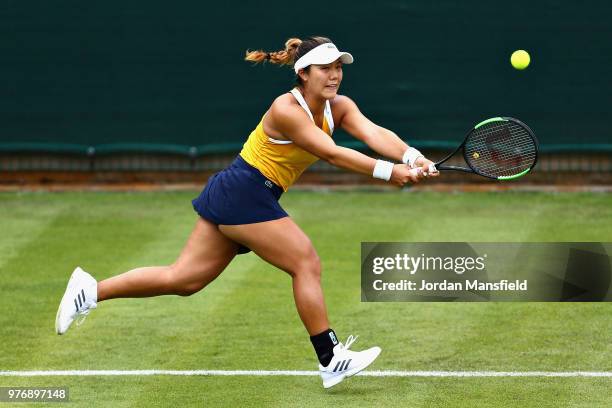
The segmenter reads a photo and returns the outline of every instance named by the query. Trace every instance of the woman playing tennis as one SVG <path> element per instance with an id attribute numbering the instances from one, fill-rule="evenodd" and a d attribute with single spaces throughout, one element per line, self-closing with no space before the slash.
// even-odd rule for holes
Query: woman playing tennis
<path id="1" fill-rule="evenodd" d="M 343 78 L 343 65 L 354 62 L 351 54 L 339 51 L 329 39 L 322 37 L 311 37 L 304 40 L 293 38 L 288 40 L 284 50 L 270 53 L 259 51 L 247 52 L 246 61 L 293 65 L 297 83 L 294 89 L 276 98 L 249 137 L 240 153 L 230 166 L 211 177 L 203 191 L 192 203 L 199 216 L 196 225 L 178 259 L 171 265 L 138 268 L 99 282 L 77 266 L 71 277 L 57 313 L 56 332 L 63 335 L 79 315 L 86 316 L 99 302 L 115 298 L 146 297 L 172 294 L 188 296 L 201 290 L 222 272 L 237 254 L 253 251 L 261 258 L 291 275 L 295 303 L 300 317 L 309 335 L 320 363 L 319 367 L 324 387 L 328 388 L 361 371 L 376 359 L 382 349 L 375 347 L 357 352 L 349 349 L 355 338 L 351 335 L 343 345 L 330 327 L 321 285 L 321 263 L 311 241 L 279 204 L 278 199 L 314 161 L 322 159 L 336 166 L 386 181 L 398 186 L 419 182 L 422 178 L 439 174 L 434 169 L 428 174 L 431 162 L 392 132 L 373 123 L 364 116 L 352 100 L 337 93 Z M 340 127 L 369 146 L 372 150 L 401 164 L 375 159 L 354 150 L 336 145 L 331 137 L 335 127 Z"/>

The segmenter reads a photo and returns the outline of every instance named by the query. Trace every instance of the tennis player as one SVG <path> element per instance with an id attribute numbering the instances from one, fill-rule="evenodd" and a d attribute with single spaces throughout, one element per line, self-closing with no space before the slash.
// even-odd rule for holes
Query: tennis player
<path id="1" fill-rule="evenodd" d="M 341 51 L 326 37 L 311 37 L 304 40 L 293 38 L 286 42 L 285 49 L 277 52 L 247 51 L 245 61 L 293 65 L 297 83 L 291 91 L 276 98 L 249 137 L 240 153 L 229 167 L 212 176 L 202 192 L 192 203 L 199 216 L 196 225 L 178 259 L 171 265 L 138 268 L 99 282 L 78 266 L 72 274 L 56 315 L 56 332 L 63 335 L 78 316 L 83 319 L 99 302 L 115 298 L 147 297 L 171 294 L 185 296 L 198 292 L 218 276 L 237 254 L 253 251 L 261 258 L 288 273 L 292 278 L 294 298 L 299 315 L 309 335 L 320 363 L 319 367 L 324 387 L 328 388 L 357 373 L 372 363 L 382 350 L 376 347 L 357 352 L 349 349 L 356 337 L 350 336 L 343 345 L 330 327 L 321 285 L 321 263 L 316 251 L 308 237 L 278 203 L 279 198 L 314 161 L 322 159 L 336 166 L 402 186 L 438 174 L 431 162 L 417 150 L 409 146 L 394 133 L 373 123 L 364 116 L 352 100 L 338 93 L 343 77 L 343 65 L 353 63 L 353 55 Z M 336 145 L 331 137 L 335 127 L 340 127 L 369 146 L 374 151 L 400 164 L 375 159 L 354 150 Z"/>

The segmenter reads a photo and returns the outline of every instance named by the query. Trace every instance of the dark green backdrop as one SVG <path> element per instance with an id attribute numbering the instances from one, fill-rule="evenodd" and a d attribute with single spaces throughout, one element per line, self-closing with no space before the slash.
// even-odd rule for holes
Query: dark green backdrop
<path id="1" fill-rule="evenodd" d="M 376 1 L 295 2 L 281 1 L 228 1 L 212 3 L 197 1 L 162 2 L 152 1 L 92 2 L 72 1 L 4 1 L 0 11 L 2 74 L 0 143 L 40 142 L 91 145 L 116 143 L 197 145 L 242 143 L 275 97 L 292 87 L 293 71 L 275 66 L 252 66 L 242 60 L 246 48 L 280 49 L 289 36 L 326 35 L 355 56 L 355 64 L 346 67 L 342 91 L 353 98 L 368 117 L 418 145 L 425 141 L 459 141 L 468 127 L 492 115 L 516 116 L 530 125 L 545 145 L 574 143 L 583 144 L 612 144 L 608 125 L 612 108 L 612 22 L 612 2 L 510 1 Z M 521 48 L 530 51 L 533 64 L 525 71 L 516 71 L 508 64 L 511 51 Z M 339 133 L 338 140 L 349 140 L 348 135 Z"/>

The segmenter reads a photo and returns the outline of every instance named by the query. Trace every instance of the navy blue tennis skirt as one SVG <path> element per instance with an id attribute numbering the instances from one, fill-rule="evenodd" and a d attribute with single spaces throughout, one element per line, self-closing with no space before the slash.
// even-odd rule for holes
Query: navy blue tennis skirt
<path id="1" fill-rule="evenodd" d="M 204 189 L 199 196 L 192 201 L 194 209 L 201 217 L 218 225 L 235 225 L 255 223 L 279 219 L 288 216 L 278 202 L 283 192 L 282 188 L 268 179 L 257 169 L 246 162 L 240 155 L 225 169 L 213 175 L 208 181 Z"/>

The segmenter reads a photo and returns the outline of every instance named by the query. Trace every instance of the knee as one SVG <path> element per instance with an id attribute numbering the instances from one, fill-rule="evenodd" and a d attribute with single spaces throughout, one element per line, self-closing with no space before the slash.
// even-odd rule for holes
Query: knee
<path id="1" fill-rule="evenodd" d="M 313 247 L 309 250 L 297 258 L 299 259 L 295 262 L 293 269 L 288 273 L 294 278 L 298 276 L 312 278 L 320 281 L 322 268 L 320 259 Z"/>
<path id="2" fill-rule="evenodd" d="M 202 283 L 198 282 L 194 282 L 192 283 L 184 283 L 175 287 L 174 292 L 176 295 L 185 297 L 190 296 L 202 290 L 206 286 Z"/>
<path id="3" fill-rule="evenodd" d="M 206 286 L 206 282 L 196 280 L 188 279 L 189 276 L 197 276 L 197 273 L 190 273 L 190 271 L 186 271 L 184 267 L 178 267 L 175 263 L 169 267 L 169 272 L 167 278 L 167 285 L 170 293 L 180 296 L 190 296 L 200 291 Z"/>

